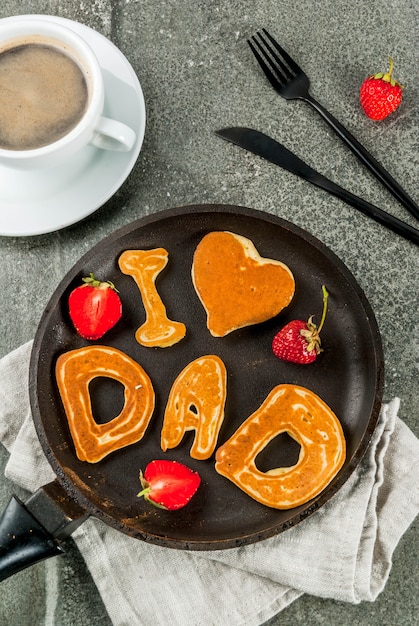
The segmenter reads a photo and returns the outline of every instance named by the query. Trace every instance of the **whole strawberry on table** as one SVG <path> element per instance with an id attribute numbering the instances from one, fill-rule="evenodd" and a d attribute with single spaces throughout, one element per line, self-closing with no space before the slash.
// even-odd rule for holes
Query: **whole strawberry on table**
<path id="1" fill-rule="evenodd" d="M 402 100 L 402 91 L 403 87 L 392 77 L 393 65 L 393 61 L 391 57 L 389 58 L 390 64 L 389 71 L 385 73 L 381 72 L 370 76 L 362 83 L 360 91 L 360 102 L 363 109 L 367 116 L 372 119 L 378 121 L 384 119 L 398 108 Z"/>

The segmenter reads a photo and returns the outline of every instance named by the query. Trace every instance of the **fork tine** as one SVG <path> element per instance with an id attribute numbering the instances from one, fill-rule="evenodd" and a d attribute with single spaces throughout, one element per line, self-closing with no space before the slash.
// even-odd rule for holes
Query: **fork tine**
<path id="1" fill-rule="evenodd" d="M 255 46 L 255 43 L 263 53 L 263 51 L 257 41 L 252 37 L 253 41 L 248 39 L 248 43 L 253 53 L 261 68 L 272 85 L 275 89 L 283 83 L 287 83 L 285 77 L 280 77 L 281 80 L 278 79 L 273 72 L 268 66 L 265 61 L 259 53 Z"/>
<path id="2" fill-rule="evenodd" d="M 295 74 L 302 72 L 301 68 L 298 65 L 288 54 L 278 43 L 270 34 L 264 27 L 262 30 L 277 50 L 282 56 L 284 60 Z"/>
<path id="3" fill-rule="evenodd" d="M 274 72 L 278 73 L 279 77 L 284 84 L 295 76 L 285 64 L 282 58 L 278 56 L 277 52 L 272 47 L 269 43 L 270 42 L 265 40 L 260 32 L 255 34 L 259 36 L 261 43 L 255 38 L 253 38 L 255 42 L 264 56 L 265 61 L 269 63 Z M 265 48 L 262 47 L 261 42 L 265 47 Z"/>
<path id="4" fill-rule="evenodd" d="M 302 71 L 298 66 L 279 45 L 266 29 L 262 29 L 262 31 L 258 31 L 248 42 L 251 49 L 255 57 L 263 71 L 273 87 L 284 96 L 284 89 L 294 82 L 298 75 L 304 75 Z"/>

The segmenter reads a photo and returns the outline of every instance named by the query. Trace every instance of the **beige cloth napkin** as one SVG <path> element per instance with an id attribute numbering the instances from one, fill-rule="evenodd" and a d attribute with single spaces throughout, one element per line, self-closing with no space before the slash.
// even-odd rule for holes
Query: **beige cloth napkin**
<path id="1" fill-rule="evenodd" d="M 383 405 L 372 442 L 362 462 L 338 494 L 310 518 L 276 537 L 242 548 L 210 552 L 187 552 L 150 545 L 124 535 L 93 518 L 88 519 L 73 536 L 100 592 L 111 619 L 116 626 L 167 626 L 213 626 L 221 624 L 257 626 L 279 612 L 304 593 L 354 603 L 373 601 L 384 588 L 391 568 L 392 555 L 401 537 L 419 511 L 417 472 L 419 461 L 419 440 L 397 416 L 399 399 Z M 30 341 L 2 359 L 0 363 L 0 440 L 10 453 L 5 475 L 30 492 L 52 480 L 54 475 L 39 445 L 30 413 L 27 386 L 28 368 L 31 346 Z"/>

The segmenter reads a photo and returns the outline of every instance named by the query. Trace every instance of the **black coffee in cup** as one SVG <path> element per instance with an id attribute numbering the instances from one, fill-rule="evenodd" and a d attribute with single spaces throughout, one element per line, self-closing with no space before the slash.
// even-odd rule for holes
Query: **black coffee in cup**
<path id="1" fill-rule="evenodd" d="M 0 148 L 8 150 L 27 150 L 39 148 L 52 143 L 69 133 L 83 117 L 88 101 L 88 88 L 85 76 L 77 62 L 57 47 L 48 44 L 28 42 L 12 46 L 0 53 Z"/>

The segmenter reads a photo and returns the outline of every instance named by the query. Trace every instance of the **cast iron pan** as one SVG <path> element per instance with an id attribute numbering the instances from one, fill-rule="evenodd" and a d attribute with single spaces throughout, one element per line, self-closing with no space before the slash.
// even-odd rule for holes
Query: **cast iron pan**
<path id="1" fill-rule="evenodd" d="M 204 205 L 173 209 L 143 218 L 107 237 L 79 260 L 57 288 L 44 313 L 35 338 L 30 369 L 30 397 L 36 429 L 45 453 L 67 495 L 89 514 L 134 537 L 163 546 L 185 549 L 208 550 L 241 546 L 278 534 L 308 517 L 330 499 L 346 481 L 364 454 L 377 421 L 383 389 L 383 352 L 376 320 L 364 294 L 347 268 L 329 249 L 308 233 L 286 221 L 265 213 L 241 207 L 218 205 Z M 163 453 L 160 448 L 160 434 L 165 406 L 171 386 L 177 375 L 191 360 L 206 354 L 217 354 L 223 359 L 228 373 L 226 415 L 218 441 L 221 445 L 252 412 L 256 410 L 274 386 L 281 383 L 294 383 L 313 390 L 328 404 L 341 420 L 347 443 L 347 461 L 334 481 L 317 497 L 305 505 L 286 511 L 274 510 L 259 504 L 214 470 L 214 458 L 198 462 L 189 456 L 192 434 L 187 434 L 178 448 Z M 155 413 L 142 441 L 113 453 L 97 464 L 88 464 L 77 459 L 54 378 L 54 365 L 59 354 L 89 344 L 75 333 L 68 315 L 68 295 L 91 271 L 100 279 L 114 281 L 123 302 L 123 318 L 99 343 L 116 347 L 140 363 L 152 379 L 156 395 Z M 224 338 L 213 338 L 207 330 L 205 313 L 191 283 L 191 266 L 194 250 L 203 236 L 212 230 L 228 230 L 251 239 L 261 256 L 279 259 L 290 267 L 296 281 L 295 297 L 288 308 L 266 323 L 236 331 Z M 135 341 L 134 333 L 144 320 L 144 311 L 139 291 L 132 277 L 121 274 L 117 263 L 119 255 L 126 249 L 166 247 L 170 261 L 157 280 L 157 288 L 171 319 L 184 322 L 187 328 L 186 338 L 171 348 L 144 348 Z M 139 469 L 158 458 L 170 458 L 184 463 L 201 473 L 202 484 L 191 502 L 177 513 L 160 510 L 137 498 Z M 314 364 L 302 366 L 281 362 L 271 352 L 271 341 L 278 329 L 293 318 L 307 319 L 312 313 L 319 323 L 322 309 L 322 283 L 330 293 L 328 316 L 322 332 L 323 352 Z M 122 406 L 122 385 L 102 378 L 96 380 L 91 392 L 95 420 L 107 420 L 117 415 Z M 298 445 L 287 436 L 281 434 L 258 456 L 258 467 L 263 470 L 297 462 Z"/>

